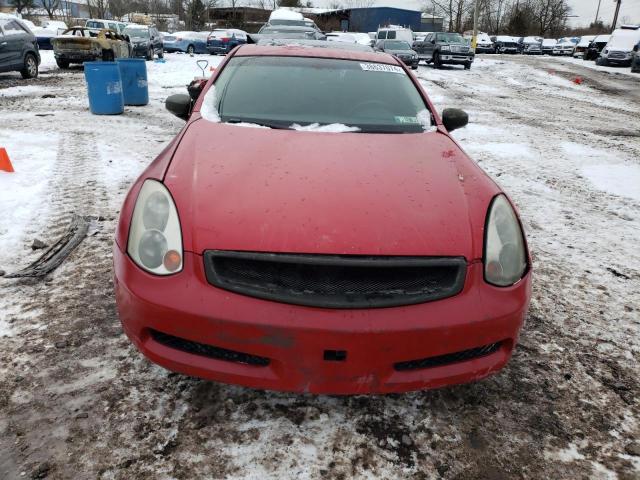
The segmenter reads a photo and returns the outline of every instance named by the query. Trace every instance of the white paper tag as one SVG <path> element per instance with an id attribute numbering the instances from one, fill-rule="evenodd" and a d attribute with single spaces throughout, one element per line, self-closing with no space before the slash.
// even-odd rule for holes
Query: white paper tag
<path id="1" fill-rule="evenodd" d="M 401 67 L 392 65 L 377 63 L 360 63 L 361 69 L 365 71 L 369 71 L 382 72 L 392 73 L 405 74 L 405 71 Z"/>

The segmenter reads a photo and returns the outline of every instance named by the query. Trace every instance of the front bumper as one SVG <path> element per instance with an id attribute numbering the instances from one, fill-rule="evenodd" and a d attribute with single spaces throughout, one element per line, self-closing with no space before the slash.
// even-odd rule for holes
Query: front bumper
<path id="1" fill-rule="evenodd" d="M 132 56 L 135 57 L 146 57 L 151 47 L 147 44 L 143 44 L 141 45 L 137 45 L 133 46 L 132 51 Z"/>
<path id="2" fill-rule="evenodd" d="M 399 57 L 400 60 L 406 65 L 411 67 L 412 66 L 416 66 L 419 64 L 420 58 L 417 57 L 417 56 L 414 58 L 407 58 Z"/>
<path id="3" fill-rule="evenodd" d="M 474 55 L 464 54 L 451 53 L 447 53 L 441 52 L 440 55 L 440 63 L 445 64 L 463 65 L 468 63 L 472 63 L 474 59 Z"/>
<path id="4" fill-rule="evenodd" d="M 228 47 L 224 46 L 221 46 L 207 45 L 207 51 L 211 54 L 227 54 L 228 52 Z"/>
<path id="5" fill-rule="evenodd" d="M 530 298 L 530 273 L 516 286 L 503 289 L 493 287 L 483 282 L 481 262 L 468 265 L 464 291 L 451 298 L 417 305 L 377 309 L 343 310 L 296 306 L 248 297 L 216 288 L 207 283 L 202 256 L 185 251 L 183 271 L 170 277 L 159 277 L 142 272 L 116 245 L 114 249 L 115 288 L 118 311 L 125 332 L 138 349 L 152 361 L 168 369 L 197 377 L 262 389 L 333 394 L 390 393 L 432 388 L 478 380 L 500 370 L 508 362 L 519 334 Z M 254 365 L 216 359 L 176 349 L 159 342 L 151 335 L 151 329 L 186 340 L 269 359 L 269 365 Z M 401 371 L 393 367 L 396 363 L 459 352 L 495 343 L 502 342 L 498 350 L 485 356 L 434 367 Z M 344 351 L 346 357 L 340 362 L 325 359 L 326 351 Z"/>
<path id="6" fill-rule="evenodd" d="M 93 51 L 88 50 L 84 51 L 60 51 L 54 52 L 54 57 L 58 59 L 72 63 L 81 63 L 87 61 L 93 61 L 98 60 L 102 58 L 102 53 L 98 51 Z"/>

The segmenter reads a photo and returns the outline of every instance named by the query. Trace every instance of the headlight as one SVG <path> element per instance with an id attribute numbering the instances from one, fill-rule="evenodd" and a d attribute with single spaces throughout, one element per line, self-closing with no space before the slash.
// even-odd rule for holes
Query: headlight
<path id="1" fill-rule="evenodd" d="M 442 45 L 444 46 L 441 46 L 441 50 L 444 51 L 450 51 L 450 46 L 446 45 Z"/>
<path id="2" fill-rule="evenodd" d="M 133 213 L 129 233 L 127 252 L 137 265 L 149 272 L 159 275 L 168 275 L 179 272 L 182 268 L 182 260 L 183 254 L 180 224 L 175 205 L 169 192 L 163 184 L 155 180 L 150 180 L 145 181 L 139 193 Z"/>
<path id="3" fill-rule="evenodd" d="M 522 278 L 527 268 L 527 259 L 523 233 L 518 220 L 512 207 L 506 197 L 502 194 L 495 197 L 490 206 L 486 222 L 484 254 L 484 274 L 486 282 L 498 286 L 509 286 L 514 284 Z"/>

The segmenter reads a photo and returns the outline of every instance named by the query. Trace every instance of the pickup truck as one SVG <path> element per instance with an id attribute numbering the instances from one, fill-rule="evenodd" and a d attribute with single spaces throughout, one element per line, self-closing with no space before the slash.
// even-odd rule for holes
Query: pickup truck
<path id="1" fill-rule="evenodd" d="M 433 63 L 436 68 L 440 68 L 443 64 L 463 65 L 466 70 L 470 69 L 475 57 L 475 53 L 469 44 L 467 40 L 457 33 L 439 33 L 429 33 L 423 41 L 416 41 L 413 45 L 413 49 L 417 54 L 419 59 L 423 60 L 427 63 Z"/>

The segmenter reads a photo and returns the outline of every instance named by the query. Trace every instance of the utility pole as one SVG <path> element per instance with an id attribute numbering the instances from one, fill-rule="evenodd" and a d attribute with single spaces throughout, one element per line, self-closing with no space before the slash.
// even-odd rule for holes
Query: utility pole
<path id="1" fill-rule="evenodd" d="M 613 0 L 617 2 L 615 13 L 613 22 L 612 27 L 612 32 L 614 31 L 616 27 L 622 0 Z"/>
<path id="2" fill-rule="evenodd" d="M 598 0 L 598 4 L 595 20 L 595 22 L 593 23 L 597 24 L 598 23 L 599 13 L 601 5 L 601 0 Z"/>
<path id="3" fill-rule="evenodd" d="M 479 0 L 475 0 L 474 10 L 473 29 L 472 47 L 475 51 L 477 44 L 477 38 L 478 32 L 477 28 L 478 20 L 478 6 Z"/>

